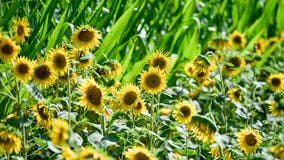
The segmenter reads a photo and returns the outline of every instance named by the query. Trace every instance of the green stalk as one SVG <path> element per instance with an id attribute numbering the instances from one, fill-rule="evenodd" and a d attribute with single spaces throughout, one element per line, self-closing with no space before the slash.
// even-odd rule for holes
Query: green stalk
<path id="1" fill-rule="evenodd" d="M 71 128 L 71 102 L 72 96 L 71 98 L 72 95 L 71 88 L 70 73 L 70 69 L 69 67 L 67 72 L 68 84 L 68 107 L 67 105 L 68 109 L 68 120 L 69 128 Z"/>

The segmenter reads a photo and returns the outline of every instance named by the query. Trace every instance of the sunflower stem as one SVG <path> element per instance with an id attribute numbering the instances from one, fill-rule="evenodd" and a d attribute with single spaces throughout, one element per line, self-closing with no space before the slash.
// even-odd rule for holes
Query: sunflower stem
<path id="1" fill-rule="evenodd" d="M 18 107 L 20 108 L 20 112 L 21 118 L 24 118 L 24 110 L 21 104 L 21 82 L 16 80 L 17 88 L 17 99 Z M 24 120 L 21 124 L 23 140 L 23 156 L 25 160 L 27 160 L 26 144 L 26 135 L 25 131 Z"/>
<path id="2" fill-rule="evenodd" d="M 102 133 L 104 137 L 106 133 L 105 122 L 105 116 L 106 115 L 102 114 L 101 118 L 102 124 L 101 122 L 102 131 L 104 133 Z"/>
<path id="3" fill-rule="evenodd" d="M 71 89 L 70 74 L 70 68 L 68 68 L 67 73 L 68 71 L 67 75 L 68 83 L 68 107 L 67 105 L 68 109 L 68 120 L 69 128 L 71 128 L 71 100 L 72 96 L 71 98 L 72 94 Z"/>
<path id="4" fill-rule="evenodd" d="M 10 160 L 10 154 L 9 153 L 6 155 L 7 159 L 8 160 Z"/>
<path id="5" fill-rule="evenodd" d="M 189 135 L 187 131 L 186 142 L 185 141 L 186 145 L 185 143 L 186 150 L 186 154 L 187 160 L 189 160 L 188 149 L 188 143 Z"/>
<path id="6" fill-rule="evenodd" d="M 216 58 L 215 52 L 214 54 L 211 50 L 210 52 L 206 53 L 209 54 L 213 55 L 215 61 L 217 65 L 218 70 L 220 77 L 221 85 L 221 89 L 222 95 L 225 95 L 225 89 L 224 80 L 222 74 L 221 66 L 219 62 L 218 61 L 217 56 Z"/>

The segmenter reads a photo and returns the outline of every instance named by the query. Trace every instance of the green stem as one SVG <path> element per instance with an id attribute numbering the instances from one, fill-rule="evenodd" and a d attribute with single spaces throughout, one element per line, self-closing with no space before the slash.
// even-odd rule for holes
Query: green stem
<path id="1" fill-rule="evenodd" d="M 104 133 L 102 133 L 104 137 L 106 133 L 105 122 L 105 118 L 104 114 L 100 114 L 102 115 L 101 118 L 102 124 L 101 122 L 102 132 Z"/>
<path id="2" fill-rule="evenodd" d="M 17 102 L 20 109 L 19 112 L 20 110 L 20 114 L 23 119 L 24 117 L 24 113 L 23 109 L 24 110 L 21 104 L 21 83 L 20 81 L 16 81 L 18 93 L 17 91 Z M 24 160 L 27 160 L 26 142 L 26 134 L 25 130 L 24 121 L 21 125 L 22 129 L 23 143 L 23 154 Z"/>
<path id="3" fill-rule="evenodd" d="M 71 88 L 70 75 L 70 71 L 69 67 L 67 72 L 68 86 L 68 107 L 67 105 L 68 109 L 68 120 L 69 128 L 71 128 L 71 103 L 72 95 Z"/>

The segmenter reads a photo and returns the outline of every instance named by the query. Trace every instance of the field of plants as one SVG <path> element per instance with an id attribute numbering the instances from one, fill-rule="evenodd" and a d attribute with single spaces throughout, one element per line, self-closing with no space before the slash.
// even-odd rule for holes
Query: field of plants
<path id="1" fill-rule="evenodd" d="M 108 0 L 0 0 L 0 160 L 48 160 L 52 159 L 81 160 L 210 160 L 216 159 L 229 160 L 284 160 L 284 0 Z"/>

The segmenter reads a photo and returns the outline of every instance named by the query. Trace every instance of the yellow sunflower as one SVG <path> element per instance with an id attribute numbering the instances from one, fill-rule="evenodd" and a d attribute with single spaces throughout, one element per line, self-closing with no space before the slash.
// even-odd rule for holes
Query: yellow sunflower
<path id="1" fill-rule="evenodd" d="M 206 81 L 209 76 L 210 72 L 209 68 L 206 70 L 200 70 L 196 69 L 194 73 L 194 77 L 197 83 L 201 85 L 202 84 Z"/>
<path id="2" fill-rule="evenodd" d="M 79 160 L 109 160 L 111 159 L 107 156 L 101 153 L 100 153 L 93 149 L 89 147 L 85 147 L 87 148 L 83 148 L 79 154 Z"/>
<path id="3" fill-rule="evenodd" d="M 49 135 L 50 138 L 53 144 L 61 146 L 65 144 L 65 143 L 69 138 L 69 129 L 68 122 L 64 120 L 60 119 L 56 119 L 52 125 L 52 129 L 50 134 Z"/>
<path id="4" fill-rule="evenodd" d="M 228 41 L 224 39 L 214 39 L 212 40 L 211 40 L 207 43 L 211 46 L 213 46 L 219 49 L 220 50 L 224 50 L 226 48 L 230 49 L 232 47 L 230 46 Z"/>
<path id="5" fill-rule="evenodd" d="M 138 115 L 146 110 L 145 101 L 143 99 L 139 99 L 139 101 L 136 101 L 138 102 L 134 105 L 133 110 L 133 112 L 137 115 Z"/>
<path id="6" fill-rule="evenodd" d="M 172 109 L 167 107 L 164 107 L 160 109 L 159 112 L 160 115 L 165 116 L 169 115 L 172 111 Z"/>
<path id="7" fill-rule="evenodd" d="M 58 75 L 58 79 L 62 82 L 64 83 L 68 83 L 68 73 L 66 73 L 62 75 Z M 77 77 L 78 77 L 76 73 L 72 72 L 71 72 L 69 76 L 70 82 L 72 83 L 76 83 L 77 81 Z"/>
<path id="8" fill-rule="evenodd" d="M 273 74 L 269 75 L 269 77 L 267 79 L 267 83 L 269 87 L 272 91 L 277 92 L 284 91 L 284 81 L 283 83 L 284 74 L 280 73 L 278 74 Z"/>
<path id="9" fill-rule="evenodd" d="M 276 157 L 280 159 L 278 160 L 284 160 L 284 145 L 280 144 L 272 146 L 269 148 L 269 151 Z"/>
<path id="10" fill-rule="evenodd" d="M 191 62 L 187 63 L 184 67 L 184 72 L 185 72 L 187 76 L 191 77 L 195 76 L 192 74 L 194 74 L 195 68 L 193 63 Z"/>
<path id="11" fill-rule="evenodd" d="M 151 154 L 147 149 L 139 146 L 134 146 L 134 147 L 125 152 L 125 157 L 129 160 L 155 160 L 157 159 L 153 156 Z"/>
<path id="12" fill-rule="evenodd" d="M 261 137 L 259 133 L 257 131 L 250 128 L 246 128 L 237 133 L 237 141 L 240 149 L 244 151 L 245 153 L 246 154 L 255 153 L 258 146 L 260 145 L 261 141 Z"/>
<path id="13" fill-rule="evenodd" d="M 229 39 L 230 37 L 230 42 L 231 42 L 233 46 L 238 46 L 236 47 L 241 48 L 245 47 L 246 43 L 246 40 L 245 35 L 237 31 L 235 31 L 230 35 Z"/>
<path id="14" fill-rule="evenodd" d="M 242 102 L 242 93 L 240 89 L 235 87 L 236 88 L 233 88 L 229 89 L 227 93 L 229 98 L 234 101 L 240 102 L 241 100 Z"/>
<path id="15" fill-rule="evenodd" d="M 50 129 L 52 125 L 52 117 L 48 109 L 44 104 L 43 102 L 40 102 L 32 106 L 32 110 L 35 111 L 35 116 L 37 120 L 37 125 L 40 127 L 42 127 L 46 129 Z"/>
<path id="16" fill-rule="evenodd" d="M 8 154 L 15 153 L 19 153 L 21 150 L 22 145 L 21 144 L 21 140 L 16 134 L 9 132 L 5 130 L 1 130 L 0 133 L 0 153 L 3 152 Z"/>
<path id="17" fill-rule="evenodd" d="M 212 147 L 209 153 L 215 158 L 221 158 L 220 148 L 218 147 Z M 224 159 L 227 160 L 231 160 L 231 154 L 228 150 L 224 149 L 222 151 L 224 155 Z"/>
<path id="18" fill-rule="evenodd" d="M 80 103 L 83 107 L 84 105 L 86 110 L 92 109 L 90 110 L 95 110 L 100 112 L 103 113 L 103 108 L 104 92 L 102 88 L 92 79 L 85 79 L 79 89 L 83 95 L 80 98 L 79 104 Z"/>
<path id="19" fill-rule="evenodd" d="M 231 57 L 226 64 L 224 64 L 223 68 L 223 72 L 225 75 L 232 76 L 238 74 L 239 74 L 241 69 L 244 68 L 245 64 L 246 64 L 244 59 L 241 57 L 237 55 L 238 56 Z"/>
<path id="20" fill-rule="evenodd" d="M 166 72 L 169 68 L 172 60 L 168 55 L 169 54 L 168 52 L 164 53 L 163 52 L 162 50 L 158 50 L 156 51 L 149 57 L 149 61 L 150 67 L 157 68 L 161 70 L 162 72 Z"/>
<path id="21" fill-rule="evenodd" d="M 110 70 L 107 74 L 108 76 L 113 77 L 118 75 L 121 74 L 122 70 L 121 64 L 119 62 L 113 61 L 115 62 L 112 62 L 109 64 Z"/>
<path id="22" fill-rule="evenodd" d="M 25 39 L 26 36 L 27 38 L 30 34 L 30 26 L 28 21 L 26 17 L 25 17 L 21 19 L 19 18 L 15 19 L 13 22 L 13 30 L 15 34 L 15 38 L 16 42 L 23 43 L 24 43 Z"/>
<path id="23" fill-rule="evenodd" d="M 17 57 L 18 53 L 20 48 L 16 45 L 14 41 L 13 41 L 9 38 L 2 38 L 2 40 L 0 44 L 0 58 L 5 62 L 10 62 Z"/>
<path id="24" fill-rule="evenodd" d="M 263 38 L 262 38 L 258 39 L 258 40 L 255 45 L 254 48 L 255 48 L 255 52 L 258 53 L 263 53 L 265 49 L 265 42 Z"/>
<path id="25" fill-rule="evenodd" d="M 279 41 L 278 38 L 274 37 L 270 37 L 266 43 L 266 46 L 269 47 L 270 47 Z"/>
<path id="26" fill-rule="evenodd" d="M 136 86 L 131 84 L 127 84 L 129 85 L 124 86 L 118 94 L 118 95 L 120 102 L 121 109 L 124 111 L 131 111 L 136 104 L 140 98 L 140 91 L 139 87 Z"/>
<path id="27" fill-rule="evenodd" d="M 24 57 L 18 57 L 18 59 L 17 57 L 13 66 L 13 72 L 16 79 L 22 82 L 25 82 L 31 80 L 33 76 L 33 63 L 31 61 Z"/>
<path id="28" fill-rule="evenodd" d="M 62 159 L 67 160 L 76 160 L 77 158 L 77 157 L 76 153 L 71 150 L 69 146 L 63 146 L 62 148 L 61 157 Z"/>
<path id="29" fill-rule="evenodd" d="M 72 44 L 76 45 L 79 49 L 86 50 L 91 50 L 100 45 L 100 41 L 98 41 L 102 38 L 100 34 L 99 35 L 99 31 L 89 26 L 81 26 L 80 28 L 79 26 L 72 36 L 71 39 Z"/>
<path id="30" fill-rule="evenodd" d="M 83 70 L 91 66 L 92 66 L 93 62 L 93 56 L 90 55 L 92 54 L 87 51 L 82 50 L 78 49 L 73 49 L 71 53 L 70 58 L 71 58 L 78 62 L 78 66 L 77 64 L 78 69 L 82 69 Z"/>
<path id="31" fill-rule="evenodd" d="M 192 116 L 196 113 L 196 109 L 195 106 L 188 102 L 180 102 L 176 104 L 176 108 L 178 109 L 173 111 L 174 116 L 178 122 L 179 121 L 181 123 L 188 124 L 191 120 Z"/>
<path id="32" fill-rule="evenodd" d="M 194 115 L 196 116 L 193 116 L 190 122 L 187 126 L 187 129 L 192 132 L 194 138 L 201 141 L 205 143 L 210 143 L 208 144 L 214 143 L 215 139 L 214 135 L 217 130 L 217 127 L 207 118 L 203 116 L 198 115 Z"/>
<path id="33" fill-rule="evenodd" d="M 282 108 L 284 107 L 280 105 L 282 104 L 279 104 L 275 101 L 270 101 L 269 104 L 269 110 L 272 115 L 280 117 L 282 116 L 281 108 Z"/>
<path id="34" fill-rule="evenodd" d="M 66 73 L 69 66 L 69 59 L 67 54 L 64 48 L 60 48 L 58 47 L 55 49 L 53 49 L 49 51 L 47 56 L 48 60 L 50 63 L 54 71 L 55 71 L 61 75 L 64 75 Z"/>
<path id="35" fill-rule="evenodd" d="M 54 83 L 57 78 L 57 76 L 50 64 L 51 63 L 47 62 L 39 61 L 41 62 L 37 62 L 34 68 L 34 74 L 33 72 L 34 77 L 33 78 L 33 82 L 39 85 L 42 89 L 46 88 Z"/>
<path id="36" fill-rule="evenodd" d="M 166 83 L 165 75 L 158 69 L 155 68 L 151 68 L 147 71 L 143 71 L 140 80 L 140 84 L 141 88 L 143 88 L 147 93 L 154 94 L 158 93 L 164 90 L 166 87 L 167 86 Z"/>

